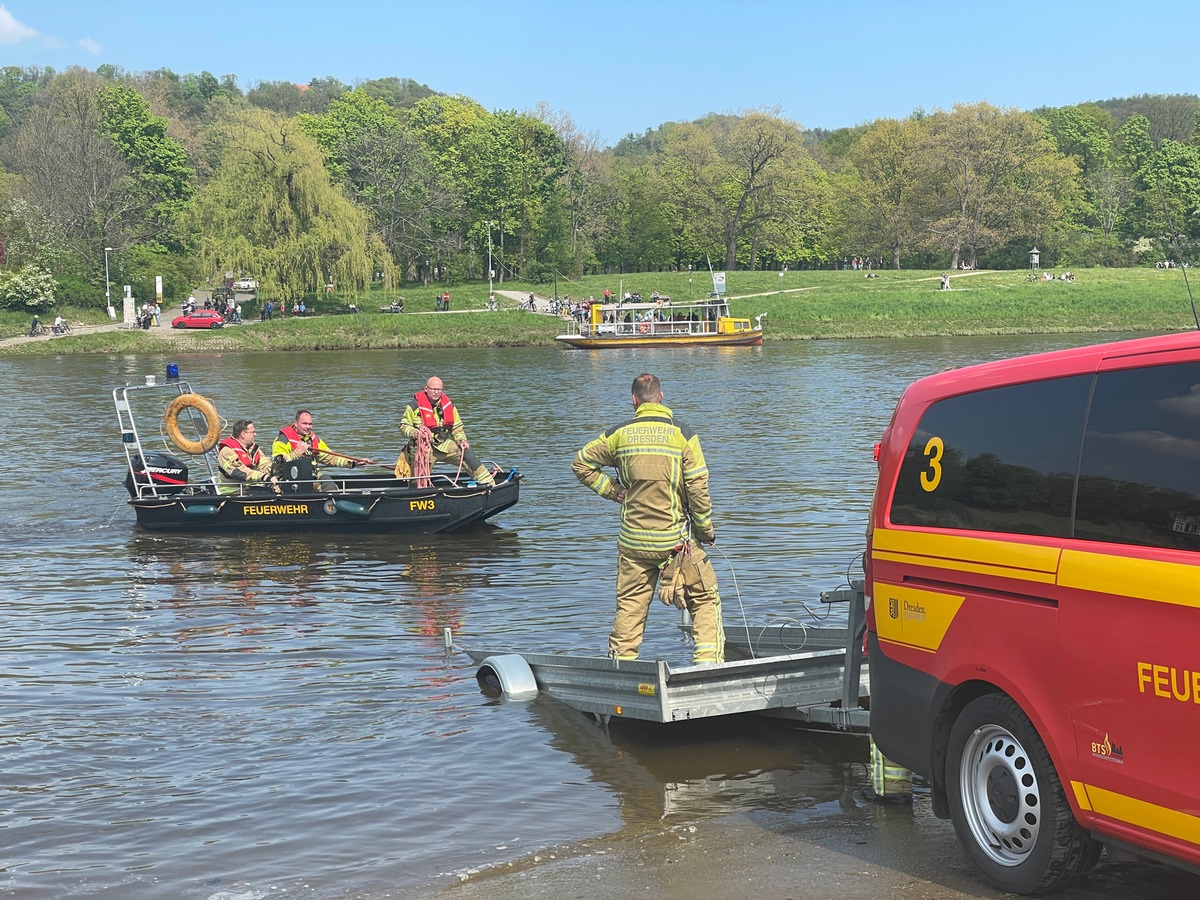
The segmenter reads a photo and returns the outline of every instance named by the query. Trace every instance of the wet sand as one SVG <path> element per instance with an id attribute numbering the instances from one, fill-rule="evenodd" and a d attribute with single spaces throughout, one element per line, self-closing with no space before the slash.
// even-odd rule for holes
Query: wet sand
<path id="1" fill-rule="evenodd" d="M 959 849 L 951 824 L 935 819 L 920 798 L 913 807 L 885 807 L 863 800 L 852 809 L 805 822 L 784 814 L 753 814 L 672 826 L 645 834 L 620 836 L 553 848 L 505 866 L 473 873 L 461 873 L 433 895 L 458 900 L 530 900 L 541 898 L 647 897 L 716 900 L 791 898 L 798 900 L 916 900 L 1014 897 L 987 886 Z M 1117 898 L 1124 900 L 1163 900 L 1200 896 L 1200 877 L 1154 863 L 1116 863 L 1104 858 L 1082 884 L 1054 895 L 1065 900 Z"/>

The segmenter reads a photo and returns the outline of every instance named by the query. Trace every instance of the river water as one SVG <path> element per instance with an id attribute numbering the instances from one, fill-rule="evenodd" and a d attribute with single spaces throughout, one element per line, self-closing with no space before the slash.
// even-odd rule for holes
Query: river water
<path id="1" fill-rule="evenodd" d="M 574 482 L 569 462 L 582 444 L 630 415 L 629 382 L 643 370 L 661 375 L 668 404 L 700 433 L 710 470 L 726 621 L 768 624 L 826 615 L 816 597 L 857 574 L 874 471 L 871 449 L 908 381 L 948 366 L 1099 340 L 1095 335 L 770 344 L 760 349 L 580 352 L 559 349 L 0 358 L 1 422 L 10 442 L 0 483 L 0 734 L 5 776 L 0 787 L 0 892 L 17 896 L 332 897 L 427 893 L 466 873 L 576 841 L 745 810 L 834 811 L 866 783 L 862 740 L 814 738 L 753 718 L 662 726 L 620 722 L 608 730 L 546 698 L 514 703 L 482 694 L 466 654 L 445 654 L 441 630 L 450 626 L 460 647 L 604 654 L 613 605 L 617 510 Z M 153 535 L 137 531 L 121 485 L 124 462 L 110 390 L 164 371 L 169 361 L 229 419 L 254 418 L 264 439 L 306 406 L 330 447 L 393 461 L 400 410 L 429 374 L 442 376 L 481 455 L 527 473 L 520 504 L 477 531 L 433 538 L 331 534 Z M 690 661 L 669 611 L 653 609 L 642 657 Z"/>

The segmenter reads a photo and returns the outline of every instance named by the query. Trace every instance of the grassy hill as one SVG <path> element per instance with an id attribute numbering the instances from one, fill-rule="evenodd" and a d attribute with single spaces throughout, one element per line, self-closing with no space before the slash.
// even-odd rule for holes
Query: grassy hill
<path id="1" fill-rule="evenodd" d="M 733 313 L 753 317 L 765 312 L 766 340 L 789 340 L 1019 333 L 1167 331 L 1196 328 L 1182 269 L 1081 269 L 1074 282 L 1030 280 L 1025 270 L 953 274 L 949 291 L 939 290 L 941 272 L 876 270 L 870 279 L 861 271 L 813 271 L 728 273 L 727 284 Z M 432 314 L 435 288 L 417 285 L 401 292 L 409 312 L 399 315 L 374 312 L 395 294 L 376 290 L 356 298 L 361 311 L 356 315 L 332 315 L 349 297 L 319 298 L 315 318 L 276 320 L 217 331 L 170 335 L 177 349 L 267 350 L 552 345 L 562 326 L 553 317 L 516 310 L 514 301 L 504 300 L 502 312 L 486 313 L 487 283 L 452 285 L 453 308 L 471 313 Z M 678 302 L 706 297 L 711 284 L 708 274 L 682 272 L 588 277 L 578 281 L 558 280 L 558 295 L 580 299 L 633 290 L 648 297 L 654 289 Z M 36 342 L 3 348 L 11 353 L 114 352 L 157 352 L 166 334 L 116 331 Z M 9 312 L 0 319 L 0 332 L 7 337 L 25 333 L 29 317 Z M 552 297 L 554 285 L 510 282 L 496 288 Z M 65 310 L 68 320 L 100 323 L 104 316 L 97 310 Z"/>

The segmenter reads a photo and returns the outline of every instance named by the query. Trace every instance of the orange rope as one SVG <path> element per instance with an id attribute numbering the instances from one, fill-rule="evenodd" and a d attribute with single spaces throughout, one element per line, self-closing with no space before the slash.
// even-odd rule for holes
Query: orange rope
<path id="1" fill-rule="evenodd" d="M 431 486 L 432 458 L 432 434 L 428 429 L 422 428 L 418 432 L 413 464 L 413 474 L 416 479 L 417 488 L 427 488 Z"/>
<path id="2" fill-rule="evenodd" d="M 459 449 L 459 461 L 458 468 L 456 472 L 454 480 L 456 484 L 462 471 L 465 460 L 465 452 L 460 444 Z"/>

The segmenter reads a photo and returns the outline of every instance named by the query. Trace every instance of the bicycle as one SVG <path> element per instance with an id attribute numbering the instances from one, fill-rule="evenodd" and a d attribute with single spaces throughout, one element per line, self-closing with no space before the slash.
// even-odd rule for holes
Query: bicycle
<path id="1" fill-rule="evenodd" d="M 73 332 L 70 324 L 64 321 L 61 325 L 52 326 L 54 335 L 69 335 Z"/>
<path id="2" fill-rule="evenodd" d="M 49 332 L 45 325 L 39 321 L 32 324 L 29 332 L 27 336 L 34 337 L 46 336 Z"/>

